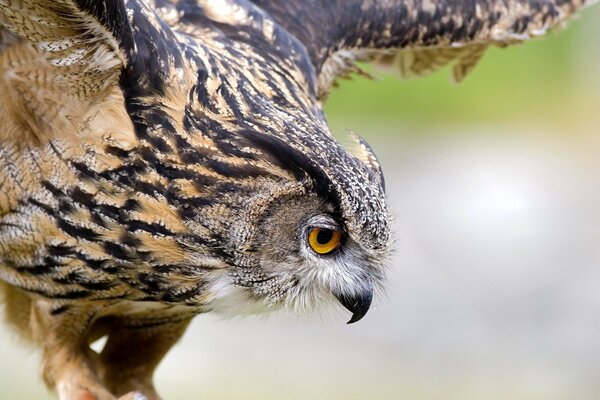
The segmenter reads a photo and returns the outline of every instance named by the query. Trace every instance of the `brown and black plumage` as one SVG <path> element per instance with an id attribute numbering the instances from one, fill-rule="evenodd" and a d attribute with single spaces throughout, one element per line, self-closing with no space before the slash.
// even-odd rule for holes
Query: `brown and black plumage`
<path id="1" fill-rule="evenodd" d="M 390 235 L 382 171 L 370 147 L 359 138 L 351 152 L 340 145 L 329 132 L 321 105 L 336 78 L 357 70 L 356 60 L 371 60 L 396 67 L 403 76 L 422 75 L 454 61 L 454 78 L 463 79 L 490 45 L 503 46 L 540 35 L 559 25 L 586 2 L 578 0 L 350 0 L 346 1 L 146 0 L 60 0 L 51 2 L 31 0 L 0 0 L 1 45 L 0 50 L 0 278 L 8 321 L 43 350 L 43 379 L 64 399 L 111 399 L 136 391 L 157 399 L 151 378 L 155 366 L 180 336 L 194 314 L 211 311 L 230 314 L 258 312 L 285 306 L 299 311 L 335 297 L 353 313 L 351 323 L 365 316 L 374 292 L 382 283 Z M 109 338 L 100 355 L 90 350 L 88 344 L 104 334 Z"/>

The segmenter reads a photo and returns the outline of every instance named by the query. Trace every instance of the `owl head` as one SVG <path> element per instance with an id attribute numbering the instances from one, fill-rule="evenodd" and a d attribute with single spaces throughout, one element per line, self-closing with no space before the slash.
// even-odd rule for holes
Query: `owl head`
<path id="1" fill-rule="evenodd" d="M 319 135 L 325 143 L 311 143 L 307 140 L 282 140 L 261 132 L 247 131 L 238 134 L 243 138 L 237 145 L 259 151 L 260 159 L 266 162 L 273 176 L 263 175 L 244 189 L 238 187 L 233 198 L 226 201 L 235 212 L 227 227 L 227 246 L 222 250 L 231 255 L 230 266 L 212 284 L 213 299 L 207 305 L 211 310 L 224 313 L 238 313 L 259 312 L 281 307 L 302 311 L 335 299 L 353 313 L 349 323 L 358 321 L 368 312 L 375 290 L 381 287 L 388 250 L 389 230 L 382 175 L 377 160 L 369 147 L 359 138 L 352 154 L 342 147 L 328 134 Z"/>

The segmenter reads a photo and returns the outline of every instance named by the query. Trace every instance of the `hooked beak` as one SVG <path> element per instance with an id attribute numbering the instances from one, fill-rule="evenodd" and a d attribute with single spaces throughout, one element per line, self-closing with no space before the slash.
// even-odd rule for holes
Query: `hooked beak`
<path id="1" fill-rule="evenodd" d="M 365 316 L 369 309 L 372 301 L 373 295 L 373 287 L 370 281 L 368 285 L 363 292 L 353 296 L 343 295 L 336 295 L 336 297 L 345 308 L 352 312 L 352 318 L 346 323 L 349 324 L 354 323 L 360 320 Z"/>

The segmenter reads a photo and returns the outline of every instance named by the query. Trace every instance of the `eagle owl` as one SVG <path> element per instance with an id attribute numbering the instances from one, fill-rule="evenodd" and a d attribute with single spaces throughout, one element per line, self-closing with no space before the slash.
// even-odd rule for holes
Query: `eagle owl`
<path id="1" fill-rule="evenodd" d="M 159 398 L 151 381 L 154 369 L 197 313 L 245 314 L 285 307 L 299 311 L 336 299 L 353 314 L 349 322 L 361 320 L 382 283 L 390 233 L 382 170 L 371 148 L 357 136 L 355 146 L 347 150 L 332 137 L 321 106 L 336 78 L 358 71 L 355 61 L 371 61 L 395 68 L 403 77 L 420 76 L 451 63 L 455 80 L 462 80 L 490 45 L 504 46 L 546 33 L 587 3 L 583 0 L 313 0 L 297 1 L 247 0 L 0 0 L 0 284 L 7 322 L 41 350 L 43 379 L 63 399 Z M 105 335 L 108 341 L 100 352 L 91 351 L 89 344 Z"/>

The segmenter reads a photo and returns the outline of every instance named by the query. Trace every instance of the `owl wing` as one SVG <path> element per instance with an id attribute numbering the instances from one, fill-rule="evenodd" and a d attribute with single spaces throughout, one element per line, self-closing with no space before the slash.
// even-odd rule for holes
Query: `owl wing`
<path id="1" fill-rule="evenodd" d="M 502 47 L 542 35 L 560 25 L 581 7 L 591 4 L 594 0 L 337 0 L 278 1 L 272 0 L 252 0 L 255 4 L 270 13 L 275 20 L 300 39 L 307 49 L 318 77 L 318 92 L 320 97 L 325 97 L 336 78 L 358 70 L 354 61 L 371 61 L 397 70 L 403 78 L 422 76 L 452 63 L 454 80 L 460 81 L 472 70 L 487 48 L 492 45 Z"/>
<path id="2" fill-rule="evenodd" d="M 0 81 L 0 108 L 3 112 L 0 118 L 0 143 L 43 144 L 50 139 L 83 138 L 81 127 L 90 112 L 100 112 L 114 114 L 113 109 L 97 106 L 118 92 L 121 72 L 131 67 L 132 58 L 137 55 L 132 29 L 128 19 L 125 4 L 122 0 L 55 0 L 51 1 L 35 0 L 0 0 L 0 70 L 2 74 Z M 119 120 L 130 124 L 123 111 L 119 113 Z M 101 139 L 101 134 L 95 132 L 89 140 Z"/>
<path id="3" fill-rule="evenodd" d="M 117 81 L 119 73 L 126 63 L 127 50 L 132 44 L 132 36 L 123 1 L 64 0 L 52 1 L 20 0 L 0 0 L 0 49 L 4 49 L 19 40 L 29 43 L 39 50 L 51 65 L 58 68 L 54 72 L 60 81 L 62 90 L 68 91 L 80 98 L 93 96 Z M 16 54 L 12 57 L 18 59 L 20 55 Z"/>

